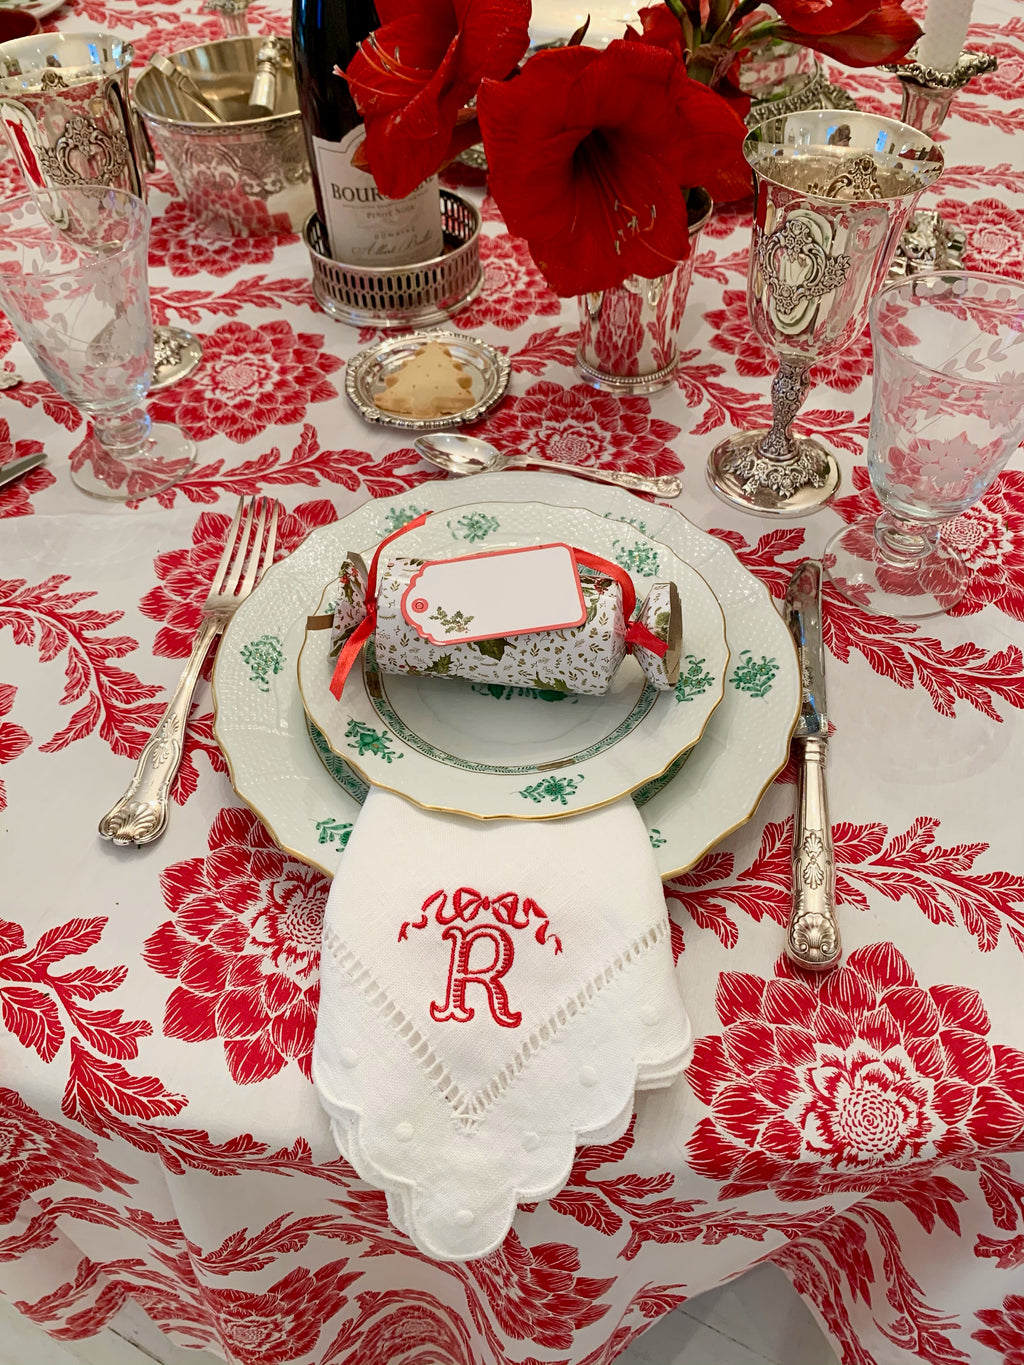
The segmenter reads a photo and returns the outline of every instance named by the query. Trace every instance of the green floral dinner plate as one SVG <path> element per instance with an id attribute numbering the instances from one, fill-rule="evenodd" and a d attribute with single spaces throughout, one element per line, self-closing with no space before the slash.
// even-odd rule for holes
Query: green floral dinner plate
<path id="1" fill-rule="evenodd" d="M 557 701 L 528 687 L 500 687 L 471 680 L 388 674 L 378 668 L 372 641 L 363 650 L 362 667 L 351 671 L 340 702 L 328 690 L 335 663 L 329 656 L 329 631 L 308 632 L 298 660 L 298 682 L 307 715 L 336 753 L 367 782 L 392 790 L 425 808 L 486 819 L 556 819 L 605 805 L 658 778 L 698 741 L 723 693 L 728 662 L 723 613 L 714 595 L 697 571 L 633 528 L 585 510 L 525 502 L 478 502 L 434 515 L 391 547 L 395 554 L 431 560 L 458 558 L 479 549 L 502 549 L 562 542 L 617 563 L 629 571 L 641 602 L 655 581 L 674 581 L 679 592 L 687 666 L 699 662 L 699 673 L 684 696 L 654 688 L 631 656 L 623 660 L 606 695 L 589 696 L 566 693 Z M 317 610 L 329 611 L 337 587 L 333 574 Z M 313 533 L 332 545 L 337 543 L 333 526 Z M 376 546 L 354 546 L 368 561 Z"/>
<path id="2" fill-rule="evenodd" d="M 727 545 L 692 525 L 673 509 L 644 502 L 619 490 L 551 474 L 506 472 L 473 476 L 472 491 L 482 499 L 529 501 L 588 509 L 665 545 L 703 576 L 723 607 L 731 655 L 724 694 L 699 743 L 685 755 L 681 769 L 635 791 L 663 878 L 693 865 L 715 843 L 750 818 L 765 790 L 785 763 L 800 704 L 798 669 L 792 641 L 765 588 L 741 565 Z M 264 821 L 281 848 L 332 875 L 359 811 L 366 789 L 321 739 L 319 752 L 311 741 L 294 671 L 305 634 L 305 621 L 348 547 L 371 545 L 424 511 L 460 508 L 454 523 L 466 515 L 467 484 L 454 480 L 434 482 L 396 497 L 371 500 L 330 529 L 335 544 L 325 544 L 319 531 L 268 572 L 257 591 L 239 607 L 220 644 L 214 673 L 215 729 L 237 793 Z M 683 698 L 697 673 L 688 661 L 679 686 Z M 507 698 L 492 697 L 495 710 L 508 706 Z"/>

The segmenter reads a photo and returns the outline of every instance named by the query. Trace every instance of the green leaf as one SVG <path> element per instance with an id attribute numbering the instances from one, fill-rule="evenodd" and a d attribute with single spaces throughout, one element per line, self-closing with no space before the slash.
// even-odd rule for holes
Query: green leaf
<path id="1" fill-rule="evenodd" d="M 506 648 L 510 647 L 510 641 L 504 636 L 472 642 L 481 654 L 496 661 L 501 661 Z"/>
<path id="2" fill-rule="evenodd" d="M 581 582 L 582 589 L 586 612 L 586 624 L 591 624 L 597 614 L 600 600 L 600 592 L 590 584 Z"/>

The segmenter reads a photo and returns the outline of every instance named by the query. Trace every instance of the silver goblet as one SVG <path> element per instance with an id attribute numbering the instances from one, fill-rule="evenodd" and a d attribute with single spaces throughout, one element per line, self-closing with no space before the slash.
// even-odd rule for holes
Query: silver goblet
<path id="1" fill-rule="evenodd" d="M 927 135 L 896 121 L 857 111 L 809 110 L 774 118 L 754 129 L 744 141 L 744 153 L 755 174 L 755 213 L 749 261 L 747 300 L 751 324 L 758 338 L 779 356 L 779 368 L 772 385 L 772 428 L 742 433 L 721 442 L 710 455 L 707 473 L 711 487 L 724 501 L 751 512 L 774 517 L 798 516 L 817 510 L 833 497 L 841 479 L 835 456 L 817 440 L 792 435 L 790 428 L 810 388 L 809 369 L 851 345 L 866 324 L 868 305 L 883 280 L 910 213 L 921 193 L 936 181 L 944 165 L 941 152 Z"/>

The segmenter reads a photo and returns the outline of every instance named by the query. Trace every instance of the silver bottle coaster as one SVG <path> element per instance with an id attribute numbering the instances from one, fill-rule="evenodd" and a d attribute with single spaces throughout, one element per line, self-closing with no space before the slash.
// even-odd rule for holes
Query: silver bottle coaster
<path id="1" fill-rule="evenodd" d="M 154 373 L 150 391 L 163 389 L 183 379 L 193 372 L 200 362 L 203 353 L 201 343 L 193 334 L 182 328 L 171 326 L 155 326 L 154 331 Z"/>

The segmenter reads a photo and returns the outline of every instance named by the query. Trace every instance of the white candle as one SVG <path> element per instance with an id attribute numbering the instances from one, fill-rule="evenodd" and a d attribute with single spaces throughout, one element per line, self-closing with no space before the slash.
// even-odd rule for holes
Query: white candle
<path id="1" fill-rule="evenodd" d="M 924 33 L 917 46 L 916 57 L 921 64 L 943 71 L 948 71 L 954 68 L 962 50 L 975 0 L 930 0 L 923 23 Z"/>

